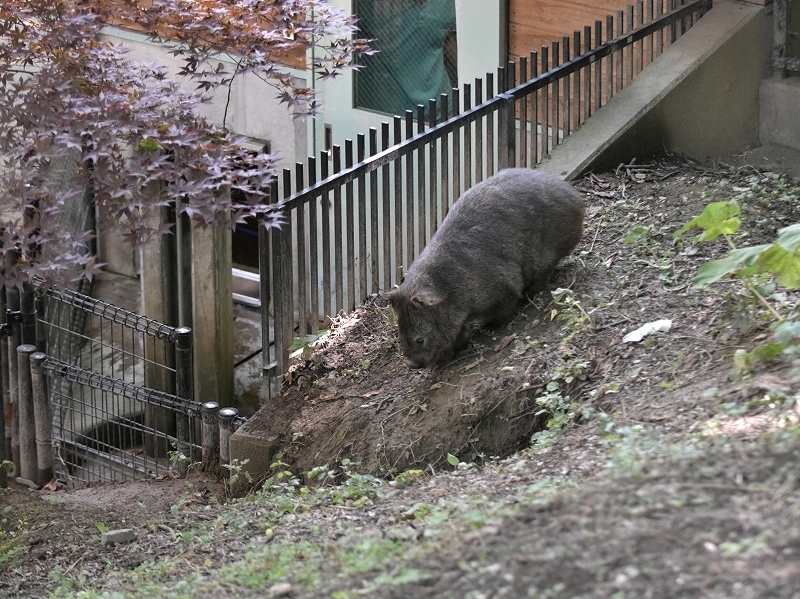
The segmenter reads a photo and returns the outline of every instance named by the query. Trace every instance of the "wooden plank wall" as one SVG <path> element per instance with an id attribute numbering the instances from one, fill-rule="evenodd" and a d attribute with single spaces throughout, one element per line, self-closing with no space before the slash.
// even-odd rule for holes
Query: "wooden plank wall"
<path id="1" fill-rule="evenodd" d="M 615 14 L 619 10 L 625 10 L 628 5 L 635 4 L 634 0 L 509 0 L 509 60 L 515 60 L 519 56 L 528 56 L 531 50 L 539 51 L 543 45 L 550 46 L 554 40 L 561 42 L 565 34 L 571 36 L 574 31 L 583 31 L 585 25 L 594 25 L 596 20 L 601 20 L 605 30 L 605 19 L 607 14 Z"/>

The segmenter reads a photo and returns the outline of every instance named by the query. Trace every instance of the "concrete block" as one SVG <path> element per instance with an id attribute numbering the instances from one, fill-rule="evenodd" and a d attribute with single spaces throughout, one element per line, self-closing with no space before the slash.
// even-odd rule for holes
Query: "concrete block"
<path id="1" fill-rule="evenodd" d="M 253 486 L 261 483 L 269 469 L 279 445 L 279 439 L 276 435 L 265 434 L 263 419 L 267 417 L 262 410 L 252 417 L 230 437 L 229 445 L 231 462 L 241 464 L 247 460 L 237 481 L 233 482 L 231 490 L 234 495 L 242 495 L 248 492 Z M 252 482 L 248 481 L 244 472 L 249 473 L 252 478 Z"/>
<path id="2" fill-rule="evenodd" d="M 759 124 L 760 138 L 762 143 L 773 143 L 795 149 L 800 149 L 800 75 L 781 79 L 773 77 L 766 78 L 760 83 L 759 98 L 760 105 Z"/>

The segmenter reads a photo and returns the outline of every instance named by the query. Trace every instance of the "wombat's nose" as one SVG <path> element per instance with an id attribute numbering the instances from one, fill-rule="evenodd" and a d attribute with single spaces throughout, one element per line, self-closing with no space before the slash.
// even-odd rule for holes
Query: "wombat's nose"
<path id="1" fill-rule="evenodd" d="M 424 364 L 415 361 L 410 359 L 406 359 L 405 362 L 406 366 L 412 369 L 419 369 L 424 367 Z"/>

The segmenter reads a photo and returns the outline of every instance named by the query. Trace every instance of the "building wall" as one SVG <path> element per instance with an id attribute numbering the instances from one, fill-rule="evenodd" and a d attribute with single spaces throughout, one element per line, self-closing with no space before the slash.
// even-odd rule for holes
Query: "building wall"
<path id="1" fill-rule="evenodd" d="M 272 151 L 281 157 L 281 165 L 288 167 L 307 156 L 307 133 L 308 121 L 293 118 L 286 106 L 278 101 L 276 90 L 251 74 L 234 79 L 226 123 L 229 130 L 251 140 L 253 149 L 260 150 L 267 141 Z M 144 34 L 130 30 L 116 27 L 108 27 L 103 30 L 102 38 L 123 44 L 128 48 L 130 58 L 137 61 L 155 63 L 164 67 L 174 76 L 181 66 L 180 59 L 171 55 L 165 46 L 150 42 Z M 138 269 L 133 250 L 114 233 L 100 230 L 98 243 L 100 260 L 106 264 L 109 270 L 128 275 L 136 275 Z M 222 89 L 217 91 L 211 102 L 199 105 L 198 112 L 219 126 L 223 124 L 227 99 L 227 90 Z M 289 72 L 305 83 L 305 71 L 287 68 Z M 189 80 L 183 82 L 175 75 L 174 80 L 192 91 L 197 85 Z M 222 58 L 223 62 L 233 64 L 233 60 Z"/>

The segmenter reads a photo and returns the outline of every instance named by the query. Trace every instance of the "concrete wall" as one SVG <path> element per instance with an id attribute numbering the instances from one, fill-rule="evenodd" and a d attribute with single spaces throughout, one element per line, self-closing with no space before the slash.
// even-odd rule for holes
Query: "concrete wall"
<path id="1" fill-rule="evenodd" d="M 760 137 L 762 143 L 774 143 L 800 150 L 800 75 L 795 75 L 787 78 L 770 77 L 763 80 L 760 86 Z"/>
<path id="2" fill-rule="evenodd" d="M 233 84 L 227 118 L 227 128 L 237 134 L 252 138 L 255 144 L 259 141 L 270 141 L 274 152 L 279 153 L 287 166 L 306 156 L 306 123 L 301 120 L 294 120 L 286 105 L 279 102 L 276 91 L 254 75 L 237 76 Z M 165 67 L 171 75 L 175 75 L 181 66 L 181 60 L 169 54 L 169 48 L 149 42 L 144 34 L 113 27 L 103 29 L 103 38 L 124 44 L 132 59 L 143 62 L 151 62 Z M 211 102 L 198 106 L 198 112 L 218 125 L 222 125 L 225 111 L 227 89 L 221 89 L 216 92 Z M 286 71 L 298 78 L 305 86 L 305 72 L 287 67 Z M 175 82 L 193 91 L 197 83 L 173 77 Z M 234 64 L 232 59 L 224 57 L 220 60 L 232 71 Z"/>
<path id="3" fill-rule="evenodd" d="M 772 23 L 770 7 L 721 0 L 702 19 L 576 132 L 552 152 L 541 168 L 567 178 L 572 178 L 590 170 L 601 170 L 630 160 L 671 151 L 701 161 L 731 156 L 759 143 L 759 84 L 769 72 Z"/>
<path id="4" fill-rule="evenodd" d="M 275 89 L 252 75 L 238 76 L 234 81 L 227 113 L 226 125 L 229 130 L 251 140 L 253 148 L 260 150 L 266 141 L 270 143 L 272 151 L 280 156 L 282 166 L 292 166 L 297 160 L 304 160 L 307 155 L 307 121 L 294 119 L 285 104 L 280 104 Z M 151 62 L 162 66 L 175 76 L 181 65 L 180 60 L 169 53 L 169 48 L 149 42 L 144 34 L 114 27 L 106 27 L 101 37 L 124 45 L 129 51 L 130 58 L 140 62 Z M 100 229 L 98 243 L 99 257 L 108 270 L 130 276 L 137 275 L 139 268 L 133 250 L 116 233 Z M 223 124 L 227 99 L 227 90 L 218 90 L 211 102 L 199 105 L 198 112 L 219 126 Z M 196 83 L 174 77 L 175 81 L 190 90 L 196 88 Z M 287 68 L 289 72 L 305 83 L 305 72 Z M 234 61 L 225 57 L 221 60 L 231 69 Z"/>
<path id="5" fill-rule="evenodd" d="M 769 71 L 772 23 L 771 17 L 762 9 L 756 9 L 751 18 L 741 21 L 740 27 L 721 43 L 714 53 L 668 92 L 663 99 L 605 152 L 603 160 L 607 166 L 616 166 L 619 162 L 633 157 L 659 153 L 666 149 L 700 161 L 715 160 L 738 153 L 759 143 L 759 84 Z M 753 8 L 740 5 L 728 7 L 732 15 L 749 13 Z M 718 6 L 714 10 L 725 10 Z"/>

